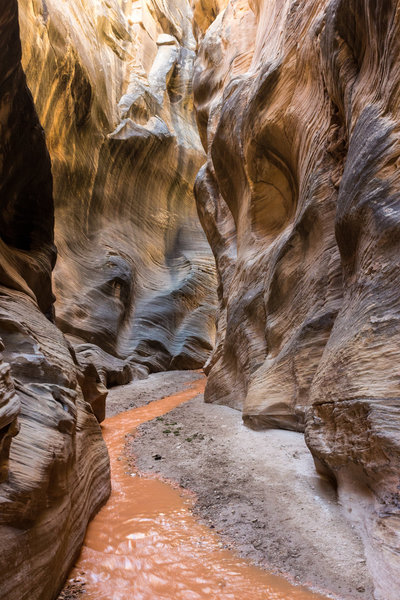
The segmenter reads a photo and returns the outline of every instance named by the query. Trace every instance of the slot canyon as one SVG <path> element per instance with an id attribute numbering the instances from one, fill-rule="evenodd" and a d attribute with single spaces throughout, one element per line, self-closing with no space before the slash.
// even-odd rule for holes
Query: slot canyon
<path id="1" fill-rule="evenodd" d="M 400 600 L 400 375 L 396 366 L 400 353 L 400 129 L 400 0 L 0 0 L 0 600 Z"/>

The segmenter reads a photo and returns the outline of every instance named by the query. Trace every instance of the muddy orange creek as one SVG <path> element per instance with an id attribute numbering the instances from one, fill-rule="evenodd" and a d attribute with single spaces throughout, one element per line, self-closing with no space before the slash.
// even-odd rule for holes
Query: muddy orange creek
<path id="1" fill-rule="evenodd" d="M 224 549 L 217 535 L 205 525 L 198 522 L 191 512 L 194 500 L 190 494 L 168 482 L 134 471 L 124 455 L 125 438 L 141 424 L 162 415 L 204 391 L 205 379 L 199 379 L 181 392 L 153 402 L 146 406 L 133 409 L 105 420 L 103 424 L 103 435 L 109 450 L 112 474 L 112 493 L 110 499 L 90 524 L 80 557 L 70 577 L 86 582 L 83 600 L 319 600 L 323 600 L 322 596 L 303 588 L 292 585 L 284 579 L 267 573 Z"/>

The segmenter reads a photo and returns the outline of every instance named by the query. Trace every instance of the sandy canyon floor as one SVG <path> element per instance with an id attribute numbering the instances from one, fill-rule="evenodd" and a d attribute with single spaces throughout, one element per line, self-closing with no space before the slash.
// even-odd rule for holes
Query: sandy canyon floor
<path id="1" fill-rule="evenodd" d="M 140 471 L 171 480 L 196 495 L 194 510 L 198 520 L 219 534 L 221 547 L 229 549 L 276 574 L 283 574 L 292 582 L 306 585 L 331 597 L 343 600 L 372 598 L 372 587 L 366 567 L 361 541 L 348 521 L 331 485 L 316 474 L 312 458 L 301 434 L 278 430 L 255 432 L 243 426 L 240 412 L 223 406 L 205 404 L 201 394 L 184 404 L 140 426 L 134 435 L 126 436 L 125 453 L 127 460 Z M 176 371 L 151 375 L 148 379 L 111 389 L 108 399 L 108 417 L 139 407 L 182 390 L 192 381 L 202 377 L 201 373 Z M 59 599 L 85 598 L 85 586 L 70 580 Z"/>

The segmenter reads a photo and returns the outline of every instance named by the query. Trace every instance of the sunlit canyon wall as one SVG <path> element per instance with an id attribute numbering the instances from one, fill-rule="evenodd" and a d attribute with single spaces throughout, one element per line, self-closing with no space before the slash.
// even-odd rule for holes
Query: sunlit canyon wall
<path id="1" fill-rule="evenodd" d="M 107 2 L 96 0 L 20 0 L 23 63 L 41 122 L 45 131 L 53 168 L 56 227 L 55 238 L 59 256 L 54 274 L 57 324 L 74 344 L 80 362 L 95 361 L 105 384 L 122 383 L 151 371 L 179 368 L 199 368 L 206 362 L 214 343 L 216 292 L 214 261 L 204 233 L 198 221 L 193 193 L 194 178 L 205 158 L 197 131 L 192 98 L 192 77 L 196 45 L 192 30 L 192 14 L 188 0 L 111 0 Z M 113 360 L 109 355 L 123 359 L 123 363 Z"/>
<path id="2" fill-rule="evenodd" d="M 303 431 L 320 470 L 338 482 L 340 497 L 365 538 L 369 565 L 377 584 L 376 597 L 382 600 L 396 600 L 400 593 L 400 455 L 400 402 L 398 365 L 400 354 L 399 242 L 400 238 L 399 162 L 400 84 L 400 5 L 394 0 L 371 2 L 364 0 L 231 0 L 225 9 L 196 2 L 198 54 L 195 66 L 194 91 L 200 135 L 208 158 L 196 181 L 198 212 L 217 261 L 219 308 L 216 348 L 208 364 L 207 401 L 223 403 L 243 410 L 244 421 L 253 428 L 277 427 Z"/>
<path id="3" fill-rule="evenodd" d="M 82 543 L 88 520 L 107 498 L 110 490 L 108 456 L 98 423 L 89 402 L 104 404 L 104 391 L 96 381 L 87 378 L 76 363 L 75 355 L 62 334 L 52 321 L 54 316 L 51 274 L 56 255 L 53 239 L 54 218 L 51 168 L 43 131 L 39 122 L 20 62 L 21 54 L 16 0 L 0 0 L 0 7 L 0 363 L 0 597 L 5 600 L 47 600 L 55 597 Z"/>

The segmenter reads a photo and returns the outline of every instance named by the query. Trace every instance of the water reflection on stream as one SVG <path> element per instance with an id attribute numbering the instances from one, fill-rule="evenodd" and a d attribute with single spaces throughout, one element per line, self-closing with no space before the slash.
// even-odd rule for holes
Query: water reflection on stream
<path id="1" fill-rule="evenodd" d="M 89 600 L 321 600 L 322 596 L 291 585 L 283 579 L 271 575 L 250 565 L 222 548 L 218 536 L 195 520 L 190 511 L 193 501 L 190 496 L 157 479 L 131 473 L 123 454 L 125 435 L 131 433 L 138 425 L 162 415 L 204 391 L 205 379 L 193 382 L 190 388 L 171 396 L 107 419 L 103 424 L 104 438 L 109 449 L 112 473 L 112 494 L 108 503 L 90 524 L 80 558 L 71 576 L 83 578 L 86 584 L 82 599 Z"/>

